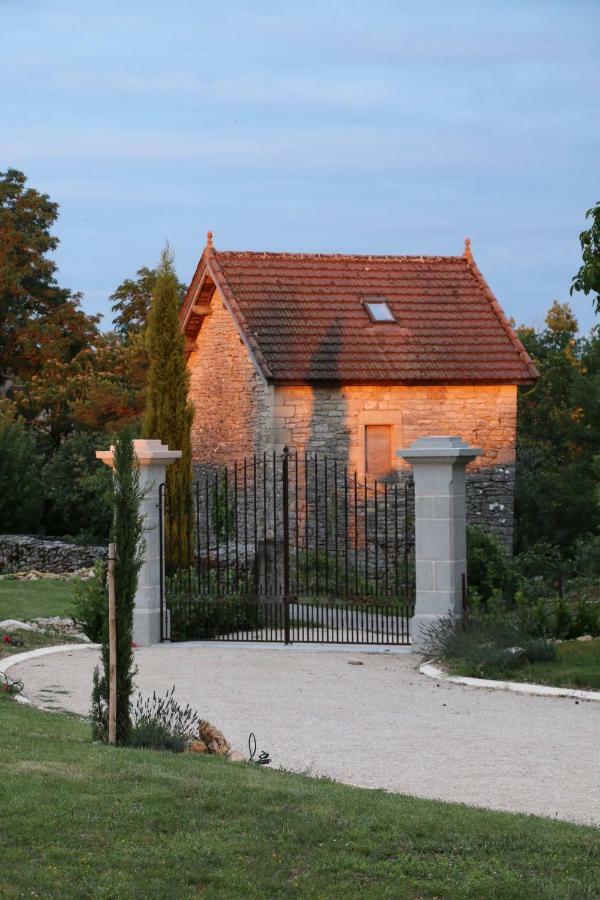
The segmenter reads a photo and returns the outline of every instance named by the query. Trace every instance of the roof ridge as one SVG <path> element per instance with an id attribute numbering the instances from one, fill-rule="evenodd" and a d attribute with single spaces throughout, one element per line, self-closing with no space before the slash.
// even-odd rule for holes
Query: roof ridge
<path id="1" fill-rule="evenodd" d="M 311 259 L 374 260 L 385 260 L 396 261 L 400 260 L 423 261 L 439 260 L 463 262 L 465 258 L 461 255 L 396 254 L 359 254 L 277 251 L 231 250 L 220 250 L 212 250 L 216 256 L 226 255 L 245 256 L 260 258 L 274 257 L 298 259 L 307 258 Z"/>

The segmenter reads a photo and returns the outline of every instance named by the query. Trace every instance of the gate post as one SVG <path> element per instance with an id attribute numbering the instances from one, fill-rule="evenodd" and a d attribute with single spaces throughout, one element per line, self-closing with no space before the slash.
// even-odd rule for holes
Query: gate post
<path id="1" fill-rule="evenodd" d="M 483 452 L 481 448 L 472 448 L 458 436 L 432 436 L 418 439 L 408 448 L 398 450 L 397 455 L 412 464 L 415 484 L 415 543 L 416 565 L 416 597 L 415 614 L 411 621 L 412 647 L 418 651 L 423 645 L 424 630 L 438 619 L 451 614 L 461 619 L 463 612 L 463 578 L 466 574 L 466 481 L 465 472 L 467 464 Z"/>
<path id="2" fill-rule="evenodd" d="M 139 467 L 139 483 L 144 495 L 140 507 L 140 514 L 143 518 L 144 534 L 146 545 L 144 559 L 138 578 L 133 618 L 133 642 L 140 646 L 147 646 L 159 642 L 161 637 L 161 590 L 160 513 L 161 507 L 159 495 L 160 486 L 165 480 L 167 467 L 182 456 L 182 452 L 178 450 L 171 450 L 159 440 L 137 439 L 132 442 Z M 96 457 L 112 468 L 114 461 L 114 446 L 107 451 L 96 451 Z"/>

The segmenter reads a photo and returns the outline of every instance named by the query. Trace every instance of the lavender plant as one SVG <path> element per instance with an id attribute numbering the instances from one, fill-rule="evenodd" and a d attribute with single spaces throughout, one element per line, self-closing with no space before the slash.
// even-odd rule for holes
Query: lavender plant
<path id="1" fill-rule="evenodd" d="M 140 693 L 132 710 L 132 717 L 130 738 L 128 742 L 132 747 L 183 752 L 200 720 L 199 714 L 188 705 L 183 707 L 174 698 L 175 685 L 162 697 L 158 697 L 154 691 L 151 698 L 144 699 Z"/>

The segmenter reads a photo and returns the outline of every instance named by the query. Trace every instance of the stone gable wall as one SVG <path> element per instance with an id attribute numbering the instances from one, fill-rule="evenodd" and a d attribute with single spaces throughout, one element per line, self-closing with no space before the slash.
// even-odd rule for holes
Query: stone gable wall
<path id="1" fill-rule="evenodd" d="M 203 463 L 230 464 L 264 449 L 270 425 L 270 402 L 271 390 L 257 370 L 220 295 L 215 291 L 211 300 L 211 314 L 204 319 L 196 341 L 196 348 L 189 357 L 188 363 L 190 374 L 190 398 L 194 404 L 196 413 L 192 428 L 192 451 L 194 461 Z"/>

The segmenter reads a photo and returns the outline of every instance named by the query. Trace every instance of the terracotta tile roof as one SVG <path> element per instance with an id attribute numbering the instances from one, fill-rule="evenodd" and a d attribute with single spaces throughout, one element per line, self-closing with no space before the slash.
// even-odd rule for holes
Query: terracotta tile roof
<path id="1" fill-rule="evenodd" d="M 181 311 L 184 320 L 203 276 L 208 274 L 226 298 L 265 375 L 274 382 L 419 383 L 526 383 L 535 380 L 537 372 L 475 264 L 467 244 L 464 257 L 361 256 L 217 251 L 209 241 Z M 368 297 L 385 298 L 395 317 L 396 323 L 373 323 L 362 302 Z"/>

